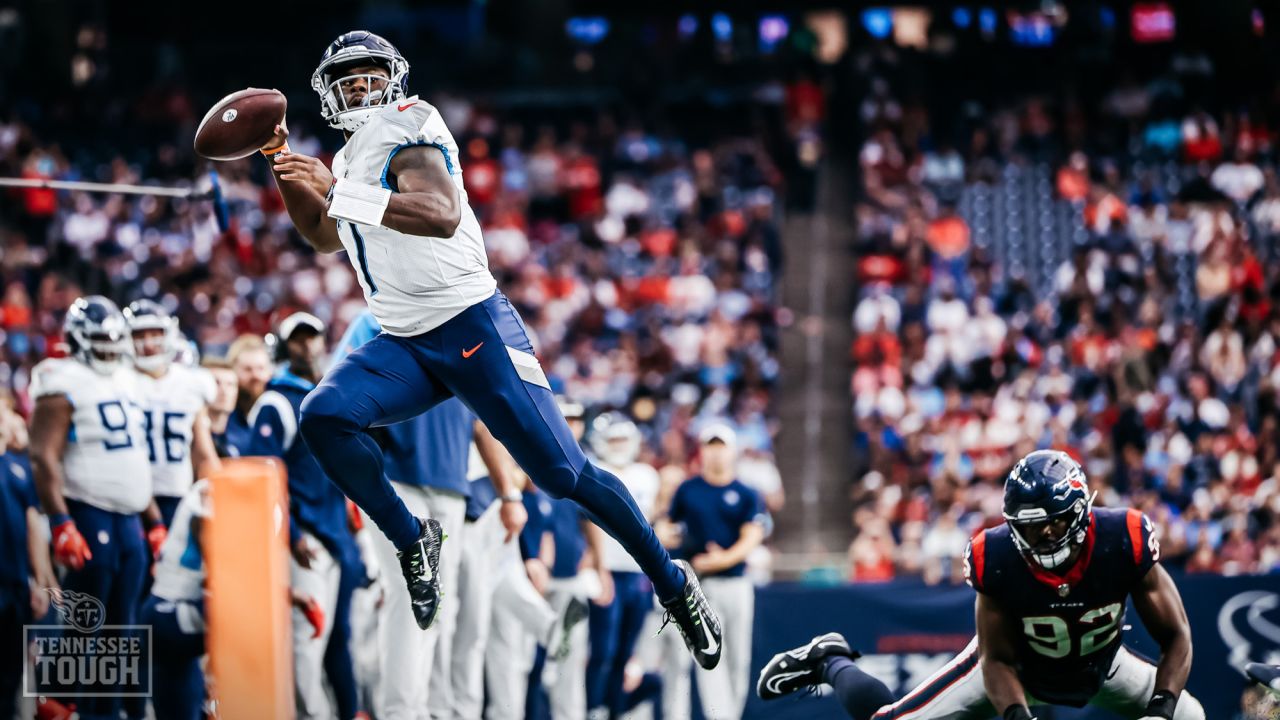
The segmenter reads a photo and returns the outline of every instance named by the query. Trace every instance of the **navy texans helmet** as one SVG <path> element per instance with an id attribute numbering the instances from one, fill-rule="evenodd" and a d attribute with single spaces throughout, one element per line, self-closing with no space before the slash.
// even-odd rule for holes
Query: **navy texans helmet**
<path id="1" fill-rule="evenodd" d="M 1073 549 L 1084 543 L 1092 516 L 1092 503 L 1096 493 L 1090 495 L 1085 474 L 1079 464 L 1064 452 L 1053 450 L 1039 450 L 1029 454 L 1017 463 L 1008 476 L 1004 490 L 1003 515 L 1016 545 L 1023 555 L 1046 569 L 1056 568 L 1066 561 Z M 1051 522 L 1062 518 L 1070 519 L 1066 532 L 1050 546 L 1032 546 L 1023 535 L 1027 526 Z"/>
<path id="2" fill-rule="evenodd" d="M 323 118 L 331 127 L 353 133 L 384 106 L 407 96 L 407 80 L 409 64 L 396 48 L 384 38 L 363 29 L 343 34 L 328 46 L 311 79 L 311 87 L 320 95 Z M 368 90 L 360 99 L 360 105 L 349 107 L 343 90 L 344 84 L 358 82 L 362 77 Z M 352 67 L 379 66 L 387 72 L 387 77 L 371 74 L 346 74 Z"/>
<path id="3" fill-rule="evenodd" d="M 124 317 L 116 304 L 108 298 L 98 295 L 78 298 L 68 310 L 64 319 L 63 330 L 70 356 L 102 374 L 111 374 L 122 366 L 131 349 L 128 328 Z"/>
<path id="4" fill-rule="evenodd" d="M 134 365 L 145 371 L 156 371 L 167 367 L 183 350 L 184 340 L 179 331 L 177 320 L 160 303 L 147 299 L 139 299 L 130 304 L 123 312 L 132 338 L 134 350 Z M 138 337 L 139 333 L 150 330 L 161 330 L 164 334 L 158 337 L 144 338 Z"/>

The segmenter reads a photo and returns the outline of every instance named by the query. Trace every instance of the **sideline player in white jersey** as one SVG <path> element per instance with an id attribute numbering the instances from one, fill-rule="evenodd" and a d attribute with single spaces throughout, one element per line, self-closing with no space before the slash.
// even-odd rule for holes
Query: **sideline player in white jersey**
<path id="1" fill-rule="evenodd" d="M 300 233 L 320 252 L 347 251 L 369 307 L 384 331 L 334 368 L 303 403 L 300 432 L 331 479 L 365 512 L 397 549 L 418 625 L 429 628 L 440 607 L 438 568 L 442 530 L 436 520 L 419 520 L 406 507 L 383 472 L 382 453 L 368 429 L 413 417 L 452 396 L 461 397 L 543 491 L 575 501 L 636 558 L 698 663 L 708 669 L 718 664 L 721 644 L 719 621 L 706 601 L 691 566 L 673 561 L 619 479 L 589 462 L 559 412 L 522 320 L 490 274 L 479 224 L 467 201 L 457 144 L 435 107 L 407 91 L 408 62 L 388 41 L 364 30 L 346 33 L 330 44 L 312 78 L 326 123 L 343 132 L 347 142 L 334 158 L 332 173 L 318 160 L 289 152 L 283 122 L 263 152 L 268 156 L 287 210 Z"/>
<path id="2" fill-rule="evenodd" d="M 612 602 L 602 606 L 594 603 L 590 606 L 590 657 L 586 673 L 589 720 L 605 720 L 622 715 L 626 709 L 626 695 L 623 688 L 626 665 L 632 656 L 642 628 L 653 607 L 651 586 L 635 562 L 615 540 L 605 537 L 602 542 L 605 569 L 610 573 L 614 590 Z M 648 519 L 653 520 L 660 482 L 656 468 L 638 461 L 642 443 L 640 431 L 632 421 L 619 412 L 599 416 L 593 423 L 590 444 L 593 452 L 604 468 L 618 476 Z"/>
<path id="3" fill-rule="evenodd" d="M 137 381 L 146 434 L 146 446 L 150 462 L 153 493 L 164 526 L 170 527 L 177 507 L 196 477 L 207 477 L 221 468 L 211 434 L 207 406 L 216 399 L 217 389 L 210 373 L 203 369 L 175 362 L 184 345 L 177 322 L 162 305 L 150 300 L 142 299 L 129 304 L 124 313 L 133 343 L 133 363 L 138 372 Z"/>
<path id="4" fill-rule="evenodd" d="M 78 299 L 66 313 L 63 328 L 70 357 L 44 360 L 34 367 L 31 392 L 35 402 L 30 431 L 30 450 L 37 493 L 51 524 L 55 560 L 69 569 L 63 588 L 93 596 L 104 604 L 106 625 L 134 625 L 149 555 L 139 514 L 154 508 L 142 413 L 137 404 L 136 375 L 128 365 L 130 349 L 127 325 L 118 307 L 106 297 L 91 296 Z M 118 716 L 121 698 L 117 697 L 86 697 L 79 710 L 82 716 Z"/>

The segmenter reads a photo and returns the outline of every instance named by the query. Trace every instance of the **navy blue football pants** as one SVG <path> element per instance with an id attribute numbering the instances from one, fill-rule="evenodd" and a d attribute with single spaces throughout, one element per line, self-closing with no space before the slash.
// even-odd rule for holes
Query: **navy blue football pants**
<path id="1" fill-rule="evenodd" d="M 504 294 L 498 292 L 434 329 L 414 337 L 399 337 L 383 333 L 349 354 L 302 403 L 301 434 L 329 477 L 363 510 L 398 549 L 414 543 L 421 528 L 384 475 L 382 452 L 367 430 L 411 418 L 456 394 L 506 448 L 539 488 L 556 498 L 567 497 L 583 507 L 602 528 L 620 542 L 652 580 L 659 598 L 665 600 L 680 596 L 684 583 L 683 572 L 673 563 L 624 485 L 614 476 L 589 463 L 573 436 L 537 363 L 524 324 Z"/>
<path id="2" fill-rule="evenodd" d="M 68 571 L 62 585 L 65 590 L 88 594 L 102 602 L 105 610 L 105 625 L 134 625 L 138 614 L 144 578 L 149 564 L 150 553 L 138 514 L 121 514 L 107 511 L 85 503 L 67 499 L 68 512 L 90 548 L 92 558 L 86 561 L 82 569 Z M 83 697 L 77 704 L 80 717 L 86 720 L 93 718 L 118 719 L 122 705 L 122 697 Z"/>

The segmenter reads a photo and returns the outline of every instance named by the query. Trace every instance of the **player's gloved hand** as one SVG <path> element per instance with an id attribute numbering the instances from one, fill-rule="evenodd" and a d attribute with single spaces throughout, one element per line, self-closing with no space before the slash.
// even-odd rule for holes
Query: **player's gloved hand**
<path id="1" fill-rule="evenodd" d="M 87 542 L 78 530 L 73 520 L 66 516 L 51 518 L 54 557 L 57 562 L 74 570 L 79 570 L 83 568 L 86 561 L 92 559 L 92 553 Z"/>
<path id="2" fill-rule="evenodd" d="M 157 523 L 150 528 L 146 535 L 149 544 L 154 558 L 158 559 L 160 552 L 162 546 L 167 537 L 167 527 L 162 523 Z"/>
<path id="3" fill-rule="evenodd" d="M 323 610 L 315 599 L 308 597 L 301 608 L 304 616 L 312 627 L 313 631 L 312 639 L 316 639 L 321 637 L 325 624 L 325 615 Z"/>
<path id="4" fill-rule="evenodd" d="M 364 522 L 359 509 L 352 500 L 346 499 L 346 506 L 350 530 L 354 534 L 360 532 L 364 526 Z"/>

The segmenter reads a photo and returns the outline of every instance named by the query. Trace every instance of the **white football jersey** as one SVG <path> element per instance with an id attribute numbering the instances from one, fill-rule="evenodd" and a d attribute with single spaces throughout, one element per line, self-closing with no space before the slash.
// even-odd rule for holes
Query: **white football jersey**
<path id="1" fill-rule="evenodd" d="M 462 204 L 460 224 L 451 238 L 433 238 L 409 235 L 382 227 L 337 221 L 338 232 L 364 292 L 369 307 L 384 331 L 397 336 L 414 336 L 438 327 L 470 306 L 486 299 L 496 291 L 496 282 L 488 268 L 487 257 L 478 221 L 469 205 L 463 182 L 457 144 L 437 110 L 417 96 L 389 105 L 358 129 L 333 159 L 333 176 L 369 185 L 395 189 L 389 177 L 389 166 L 394 155 L 408 146 L 431 146 L 442 152 Z"/>
<path id="2" fill-rule="evenodd" d="M 141 371 L 137 372 L 139 403 L 143 411 L 147 453 L 151 466 L 152 486 L 154 496 L 183 497 L 192 484 L 195 475 L 190 452 L 192 443 L 194 422 L 199 412 L 215 399 L 216 387 L 212 376 L 206 369 L 173 363 L 162 377 L 155 378 Z"/>
<path id="3" fill-rule="evenodd" d="M 45 359 L 34 368 L 31 385 L 32 399 L 53 395 L 66 395 L 73 408 L 72 423 L 63 456 L 64 496 L 106 510 L 119 513 L 139 513 L 151 502 L 152 490 L 144 418 L 138 402 L 135 372 L 126 366 L 109 375 L 103 375 L 74 359 Z"/>
<path id="4" fill-rule="evenodd" d="M 638 462 L 621 469 L 605 465 L 606 469 L 616 474 L 635 500 L 639 508 L 646 518 L 652 518 L 660 485 L 660 479 L 656 470 L 648 464 Z M 614 572 L 642 572 L 635 560 L 613 537 L 606 534 L 603 541 L 603 552 L 606 568 Z"/>
<path id="5" fill-rule="evenodd" d="M 192 484 L 177 506 L 172 523 L 155 565 L 154 581 L 152 591 L 155 596 L 168 601 L 201 601 L 204 592 L 205 566 L 197 535 L 192 532 L 192 519 L 197 518 L 204 519 L 209 517 L 209 481 L 201 480 Z"/>

